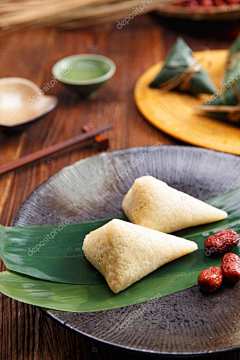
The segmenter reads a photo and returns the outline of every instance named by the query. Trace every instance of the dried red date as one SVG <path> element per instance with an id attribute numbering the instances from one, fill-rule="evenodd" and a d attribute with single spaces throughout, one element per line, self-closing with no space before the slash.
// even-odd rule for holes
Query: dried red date
<path id="1" fill-rule="evenodd" d="M 228 230 L 224 230 L 208 237 L 205 242 L 205 246 L 206 254 L 220 254 L 224 253 L 228 251 L 239 243 L 239 237 L 237 233 L 233 230 L 229 229 Z"/>
<path id="2" fill-rule="evenodd" d="M 214 0 L 214 6 L 220 7 L 221 6 L 226 6 L 227 5 L 226 2 L 225 2 L 221 0 Z"/>
<path id="3" fill-rule="evenodd" d="M 240 0 L 185 0 L 187 1 L 182 1 L 173 3 L 174 6 L 178 6 L 190 8 L 203 7 L 201 8 L 216 7 L 226 6 L 234 4 L 239 4 L 240 2 Z"/>
<path id="4" fill-rule="evenodd" d="M 208 292 L 213 292 L 217 290 L 220 286 L 222 283 L 223 279 L 222 270 L 216 266 L 212 267 L 211 267 L 202 271 L 198 278 L 198 281 L 199 285 L 203 291 Z"/>
<path id="5" fill-rule="evenodd" d="M 189 1 L 185 3 L 184 7 L 193 8 L 199 7 L 199 3 L 196 1 Z"/>
<path id="6" fill-rule="evenodd" d="M 224 278 L 229 281 L 229 282 L 234 284 L 240 281 L 240 257 L 233 253 L 228 253 L 224 255 L 221 265 Z"/>
<path id="7" fill-rule="evenodd" d="M 200 0 L 200 5 L 204 7 L 208 7 L 213 5 L 212 0 Z"/>

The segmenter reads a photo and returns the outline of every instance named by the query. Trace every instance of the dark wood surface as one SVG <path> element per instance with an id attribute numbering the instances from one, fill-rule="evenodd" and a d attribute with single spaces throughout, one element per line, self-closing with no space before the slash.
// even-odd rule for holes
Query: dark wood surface
<path id="1" fill-rule="evenodd" d="M 87 29 L 64 32 L 48 29 L 18 32 L 0 37 L 0 67 L 1 77 L 18 76 L 28 78 L 42 87 L 51 80 L 51 68 L 56 61 L 63 57 L 77 53 L 99 53 L 110 57 L 116 62 L 117 72 L 110 82 L 96 94 L 94 98 L 87 100 L 82 100 L 74 93 L 68 90 L 59 83 L 47 93 L 59 96 L 59 104 L 55 110 L 43 118 L 34 122 L 21 133 L 7 133 L 0 130 L 0 166 L 8 162 L 79 134 L 84 123 L 90 121 L 99 126 L 110 123 L 115 125 L 114 131 L 109 132 L 110 142 L 110 150 L 143 145 L 153 145 L 159 141 L 163 144 L 181 144 L 157 130 L 142 118 L 135 106 L 133 96 L 133 88 L 138 77 L 148 68 L 163 58 L 177 36 L 181 34 L 194 50 L 227 48 L 237 30 L 236 26 L 226 27 L 220 25 L 205 27 L 205 32 L 189 25 L 172 22 L 168 24 L 155 17 L 143 16 L 135 19 L 118 31 L 115 23 Z M 107 347 L 78 334 L 60 325 L 36 308 L 19 303 L 1 295 L 0 306 L 0 360 L 42 359 L 46 360 L 95 359 L 132 359 L 132 355 L 112 347 Z M 97 153 L 90 141 L 85 144 L 4 175 L 0 176 L 0 223 L 7 226 L 11 223 L 20 205 L 39 184 L 64 167 L 78 160 Z M 211 357 L 213 359 L 240 359 L 240 354 L 230 353 Z M 139 354 L 140 359 L 145 358 Z M 2 263 L 0 268 L 4 270 Z"/>

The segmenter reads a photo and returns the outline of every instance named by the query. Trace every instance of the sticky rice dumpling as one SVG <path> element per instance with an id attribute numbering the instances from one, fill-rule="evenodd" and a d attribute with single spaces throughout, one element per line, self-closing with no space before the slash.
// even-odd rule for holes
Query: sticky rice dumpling
<path id="1" fill-rule="evenodd" d="M 182 38 L 178 38 L 176 42 L 170 51 L 161 70 L 154 80 L 151 82 L 150 87 L 154 89 L 156 88 L 168 91 L 173 89 L 190 93 L 194 95 L 202 93 L 211 94 L 215 93 L 216 88 L 212 81 L 206 72 L 193 56 L 192 51 Z"/>
<path id="2" fill-rule="evenodd" d="M 200 106 L 196 107 L 196 111 L 197 110 L 208 116 L 213 117 L 217 119 L 224 120 L 228 120 L 234 123 L 240 123 L 240 78 L 237 82 L 233 82 L 231 86 L 228 85 L 225 91 L 222 92 L 218 95 L 213 98 L 214 99 L 209 99 L 206 103 Z"/>
<path id="3" fill-rule="evenodd" d="M 89 261 L 105 278 L 110 288 L 114 293 L 118 293 L 158 268 L 172 261 L 197 250 L 197 244 L 194 242 L 146 228 L 117 219 L 115 219 L 98 229 L 93 231 L 85 237 L 83 245 L 83 251 L 86 257 Z"/>
<path id="4" fill-rule="evenodd" d="M 240 80 L 240 35 L 233 43 L 230 48 L 227 60 L 225 73 L 223 82 L 226 84 Z"/>
<path id="5" fill-rule="evenodd" d="M 136 224 L 163 232 L 168 233 L 174 232 L 186 228 L 213 222 L 225 219 L 227 217 L 227 213 L 191 196 L 169 186 L 166 183 L 151 176 L 144 176 L 137 179 L 123 199 L 122 206 L 124 212 L 130 221 Z"/>

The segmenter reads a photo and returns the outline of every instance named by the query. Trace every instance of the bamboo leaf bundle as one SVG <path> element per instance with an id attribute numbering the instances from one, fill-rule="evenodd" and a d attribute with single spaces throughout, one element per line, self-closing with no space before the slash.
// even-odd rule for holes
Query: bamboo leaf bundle
<path id="1" fill-rule="evenodd" d="M 174 0 L 62 0 L 58 1 L 54 0 L 48 0 L 46 3 L 41 0 L 2 0 L 0 4 L 0 31 L 6 31 L 29 27 L 38 27 L 57 26 L 63 28 L 69 28 L 82 27 L 97 24 L 121 20 L 130 15 L 134 12 L 134 16 L 152 11 L 173 1 Z"/>

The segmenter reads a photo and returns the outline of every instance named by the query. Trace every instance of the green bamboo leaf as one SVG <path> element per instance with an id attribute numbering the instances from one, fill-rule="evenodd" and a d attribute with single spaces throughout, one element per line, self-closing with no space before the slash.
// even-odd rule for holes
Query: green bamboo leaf
<path id="1" fill-rule="evenodd" d="M 235 41 L 231 44 L 228 55 L 227 60 L 226 67 L 223 84 L 229 86 L 231 86 L 233 82 L 235 82 L 239 81 L 239 76 L 240 58 L 239 54 L 240 50 L 240 36 L 238 36 Z"/>
<path id="2" fill-rule="evenodd" d="M 38 278 L 51 281 L 74 284 L 96 284 L 105 283 L 103 278 L 87 260 L 84 255 L 82 250 L 82 246 L 84 238 L 89 232 L 102 226 L 112 219 L 105 219 L 78 224 L 63 224 L 51 226 L 27 227 L 6 227 L 0 226 L 0 251 L 1 257 L 6 267 L 11 270 Z"/>
<path id="3" fill-rule="evenodd" d="M 213 258 L 205 255 L 204 242 L 207 236 L 226 228 L 231 228 L 240 233 L 240 209 L 239 204 L 240 188 L 206 201 L 210 204 L 228 212 L 229 216 L 223 221 L 191 228 L 177 232 L 176 235 L 198 242 L 199 249 L 195 252 L 166 265 L 157 270 L 119 294 L 112 293 L 104 279 L 86 260 L 80 251 L 75 248 L 81 248 L 84 237 L 90 231 L 105 224 L 108 220 L 101 220 L 78 224 L 67 225 L 35 253 L 31 256 L 27 255 L 28 247 L 36 246 L 55 226 L 28 227 L 18 227 L 0 228 L 0 250 L 3 260 L 10 269 L 40 278 L 39 279 L 11 272 L 0 272 L 0 291 L 4 294 L 20 301 L 50 309 L 66 311 L 97 311 L 116 308 L 131 305 L 167 295 L 188 288 L 197 284 L 198 273 L 208 266 L 220 265 L 221 257 Z M 240 254 L 239 246 L 230 251 Z M 67 250 L 69 256 L 65 256 Z"/>
<path id="4" fill-rule="evenodd" d="M 11 272 L 0 272 L 0 291 L 4 294 L 16 300 L 33 305 L 39 306 L 48 309 L 72 312 L 86 312 L 99 311 L 123 307 L 147 301 L 151 299 L 158 298 L 190 287 L 196 285 L 196 280 L 198 275 L 198 271 L 184 274 L 178 274 L 166 276 L 159 278 L 146 277 L 144 281 L 140 281 L 134 284 L 129 288 L 118 294 L 114 294 L 106 284 L 92 285 L 75 285 L 55 283 L 37 279 Z"/>

